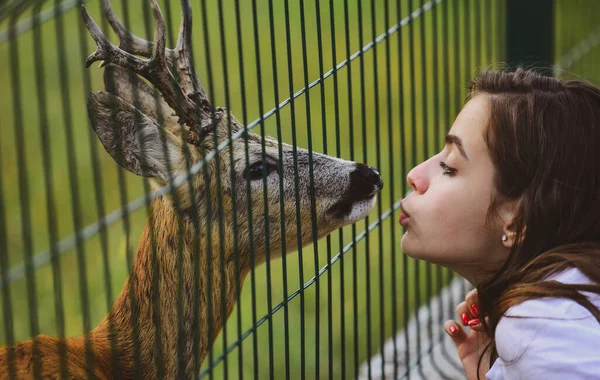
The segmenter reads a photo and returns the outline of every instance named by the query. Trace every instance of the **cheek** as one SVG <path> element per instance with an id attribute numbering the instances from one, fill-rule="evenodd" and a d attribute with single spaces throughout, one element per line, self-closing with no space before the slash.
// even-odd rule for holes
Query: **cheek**
<path id="1" fill-rule="evenodd" d="M 437 237 L 437 240 L 446 240 L 450 239 L 463 229 L 468 219 L 468 213 L 465 209 L 462 203 L 463 199 L 457 197 L 450 191 L 441 192 L 435 197 L 424 203 L 426 215 L 422 215 L 426 220 L 419 220 L 419 226 L 423 221 L 423 227 L 427 230 L 429 234 Z"/>
<path id="2" fill-rule="evenodd" d="M 279 225 L 280 205 L 280 194 L 279 179 L 277 174 L 272 174 L 267 177 L 266 187 L 262 179 L 254 180 L 250 182 L 252 209 L 254 220 L 258 220 L 263 223 L 265 216 L 277 220 L 277 225 Z M 248 200 L 246 197 L 247 194 L 246 183 L 243 183 L 243 201 L 242 206 L 248 209 Z"/>
<path id="3" fill-rule="evenodd" d="M 420 199 L 420 206 L 415 214 L 414 224 L 409 226 L 407 232 L 402 239 L 402 248 L 406 253 L 431 261 L 461 260 L 461 256 L 470 257 L 485 247 L 490 237 L 485 226 L 485 220 L 489 201 L 479 188 L 476 192 L 455 188 L 440 189 L 435 195 L 430 193 Z"/>

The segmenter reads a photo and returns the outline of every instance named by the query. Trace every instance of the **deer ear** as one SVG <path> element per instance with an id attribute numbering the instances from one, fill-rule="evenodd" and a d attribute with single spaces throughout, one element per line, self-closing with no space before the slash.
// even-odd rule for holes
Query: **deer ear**
<path id="1" fill-rule="evenodd" d="M 171 136 L 151 119 L 130 104 L 115 96 L 106 92 L 91 93 L 88 102 L 88 113 L 94 130 L 106 150 L 118 164 L 128 171 L 141 176 L 160 179 L 166 182 L 170 178 L 168 170 L 167 160 L 171 160 L 171 165 L 176 166 L 180 159 L 180 153 Z"/>
<path id="2" fill-rule="evenodd" d="M 104 71 L 104 83 L 106 91 L 122 99 L 126 102 L 133 105 L 146 115 L 152 119 L 158 124 L 163 123 L 168 126 L 176 125 L 178 121 L 173 109 L 169 107 L 159 92 L 151 87 L 135 73 L 126 69 L 111 64 L 106 67 Z"/>

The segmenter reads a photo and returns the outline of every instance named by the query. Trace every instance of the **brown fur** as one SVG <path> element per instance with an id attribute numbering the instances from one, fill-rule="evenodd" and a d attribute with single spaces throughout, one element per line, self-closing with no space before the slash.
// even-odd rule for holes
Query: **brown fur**
<path id="1" fill-rule="evenodd" d="M 183 224 L 183 251 L 176 254 L 179 234 L 178 219 L 172 207 L 165 200 L 157 199 L 152 202 L 152 220 L 157 221 L 153 229 L 148 221 L 139 244 L 133 266 L 133 270 L 115 304 L 100 325 L 88 334 L 94 357 L 94 375 L 99 378 L 112 378 L 111 337 L 118 342 L 117 347 L 120 378 L 133 378 L 136 367 L 132 311 L 132 299 L 136 307 L 139 357 L 142 378 L 158 378 L 157 362 L 163 365 L 162 376 L 167 378 L 180 377 L 190 378 L 197 372 L 200 364 L 224 323 L 233 310 L 237 295 L 236 282 L 242 282 L 249 270 L 248 262 L 242 259 L 240 271 L 236 271 L 234 259 L 228 258 L 222 272 L 219 262 L 218 236 L 213 236 L 214 245 L 210 251 L 206 249 L 206 234 L 202 234 L 200 238 L 203 249 L 195 254 L 190 248 L 194 246 L 193 224 L 188 221 Z M 42 378 L 59 378 L 61 371 L 60 342 L 56 338 L 40 335 L 33 340 L 16 344 L 13 348 L 17 378 L 34 378 L 33 342 L 36 342 Z M 71 378 L 87 378 L 87 370 L 84 337 L 70 338 L 65 340 L 67 370 Z M 178 282 L 177 260 L 183 260 L 182 309 L 182 330 L 180 336 L 177 300 Z M 3 348 L 0 352 L 0 378 L 8 378 L 8 348 Z M 160 317 L 161 337 L 161 348 L 157 350 L 156 339 L 156 317 Z M 199 292 L 199 315 L 194 319 L 195 293 Z M 155 230 L 156 264 L 154 265 L 151 230 Z M 153 291 L 153 273 L 158 270 L 158 292 Z M 193 356 L 194 336 L 199 336 L 198 356 Z M 181 335 L 185 352 L 179 357 L 178 340 Z M 208 331 L 208 306 L 210 301 L 212 333 Z M 185 374 L 178 373 L 178 360 L 184 361 Z M 198 279 L 194 282 L 194 265 L 198 266 Z M 207 272 L 207 260 L 211 260 L 211 272 Z M 221 288 L 223 279 L 225 285 L 224 294 Z M 209 282 L 213 292 L 208 294 Z M 221 313 L 223 307 L 226 315 Z"/>

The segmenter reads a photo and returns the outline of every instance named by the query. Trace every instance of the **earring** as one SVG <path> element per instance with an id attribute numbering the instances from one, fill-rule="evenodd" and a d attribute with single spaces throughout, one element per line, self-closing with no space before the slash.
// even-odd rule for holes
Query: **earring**
<path id="1" fill-rule="evenodd" d="M 502 235 L 501 239 L 502 239 L 503 242 L 507 241 L 507 236 L 506 235 Z"/>

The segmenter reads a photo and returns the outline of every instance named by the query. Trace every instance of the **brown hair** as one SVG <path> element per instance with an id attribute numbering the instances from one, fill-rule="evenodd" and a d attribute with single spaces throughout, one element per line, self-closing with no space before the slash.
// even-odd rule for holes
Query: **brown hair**
<path id="1" fill-rule="evenodd" d="M 495 193 L 487 218 L 493 216 L 499 204 L 507 200 L 517 201 L 516 237 L 505 264 L 487 280 L 478 285 L 480 317 L 489 317 L 488 323 L 483 322 L 491 339 L 487 349 L 491 349 L 490 367 L 498 357 L 494 336 L 499 320 L 510 307 L 527 300 L 545 297 L 569 298 L 587 308 L 600 323 L 600 312 L 580 291 L 586 291 L 600 294 L 600 89 L 587 82 L 546 77 L 529 70 L 519 69 L 513 72 L 486 71 L 477 76 L 470 84 L 470 96 L 485 95 L 489 100 L 490 118 L 484 132 L 484 138 L 495 169 Z M 568 267 L 577 267 L 597 285 L 565 284 L 543 279 Z"/>

